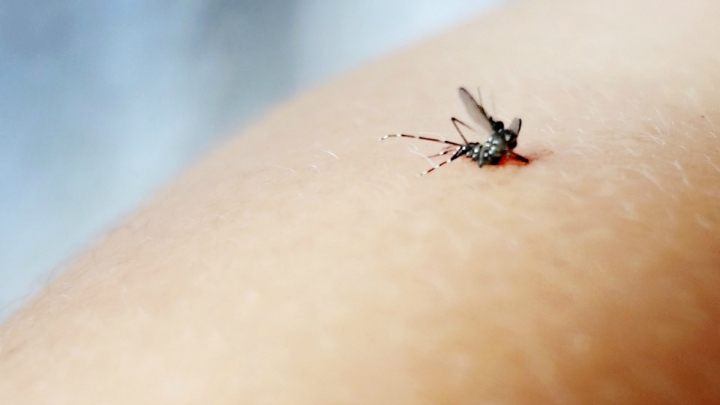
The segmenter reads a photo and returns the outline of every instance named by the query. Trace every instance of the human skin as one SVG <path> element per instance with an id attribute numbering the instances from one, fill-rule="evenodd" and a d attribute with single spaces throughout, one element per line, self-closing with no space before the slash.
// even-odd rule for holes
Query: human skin
<path id="1" fill-rule="evenodd" d="M 720 403 L 720 142 L 720 4 L 716 1 L 564 1 L 520 2 L 372 64 L 282 106 L 237 137 L 220 146 L 79 257 L 46 288 L 0 327 L 0 404 L 662 404 Z M 457 141 L 449 117 L 466 117 L 455 96 L 458 86 L 482 86 L 490 112 L 505 120 L 524 118 L 517 152 L 531 159 L 530 164 L 480 168 L 463 158 L 418 179 L 413 176 L 428 166 L 408 149 L 434 153 L 443 146 L 400 138 L 376 142 L 385 133 L 434 131 Z M 486 134 L 468 134 L 481 141 Z"/>

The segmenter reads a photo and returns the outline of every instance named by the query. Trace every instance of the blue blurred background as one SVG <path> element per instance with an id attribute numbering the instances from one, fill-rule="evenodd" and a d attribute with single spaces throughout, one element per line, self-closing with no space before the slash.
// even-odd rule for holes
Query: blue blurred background
<path id="1" fill-rule="evenodd" d="M 257 116 L 282 97 L 327 80 L 356 65 L 488 10 L 503 0 L 368 0 L 361 2 L 322 0 L 184 0 L 66 1 L 28 0 L 0 0 L 0 319 L 7 316 L 62 267 L 71 256 L 213 144 Z"/>

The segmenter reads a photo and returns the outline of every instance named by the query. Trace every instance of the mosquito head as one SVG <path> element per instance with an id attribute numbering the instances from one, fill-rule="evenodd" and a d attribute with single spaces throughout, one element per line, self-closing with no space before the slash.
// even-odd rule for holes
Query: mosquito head
<path id="1" fill-rule="evenodd" d="M 504 123 L 501 121 L 494 121 L 492 124 L 493 132 L 502 132 L 504 129 Z"/>

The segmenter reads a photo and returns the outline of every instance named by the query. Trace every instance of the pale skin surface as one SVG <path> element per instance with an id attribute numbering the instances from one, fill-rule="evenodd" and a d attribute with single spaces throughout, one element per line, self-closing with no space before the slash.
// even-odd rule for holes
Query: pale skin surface
<path id="1" fill-rule="evenodd" d="M 720 403 L 720 24 L 720 3 L 714 0 L 682 1 L 567 1 L 518 3 L 361 70 L 286 104 L 211 154 L 80 257 L 42 293 L 0 327 L 0 404 L 653 404 Z M 532 160 L 528 166 L 478 167 L 464 158 L 418 180 L 413 176 L 428 166 L 408 150 L 413 145 L 430 154 L 442 147 L 398 137 L 379 143 L 376 138 L 387 133 L 439 132 L 456 141 L 449 116 L 466 117 L 455 95 L 459 85 L 483 87 L 490 112 L 507 122 L 517 115 L 525 120 L 516 151 Z"/>

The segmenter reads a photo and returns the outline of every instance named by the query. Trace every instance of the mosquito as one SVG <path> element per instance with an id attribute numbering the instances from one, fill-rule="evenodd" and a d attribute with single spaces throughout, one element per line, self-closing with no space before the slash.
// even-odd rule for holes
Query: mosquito
<path id="1" fill-rule="evenodd" d="M 444 165 L 449 163 L 460 157 L 465 156 L 477 162 L 480 169 L 485 165 L 497 165 L 507 159 L 514 160 L 527 164 L 530 160 L 512 151 L 517 145 L 517 140 L 523 120 L 515 117 L 507 129 L 502 121 L 497 121 L 487 114 L 481 103 L 479 95 L 478 101 L 463 87 L 458 89 L 460 99 L 466 109 L 468 114 L 473 121 L 490 134 L 484 144 L 477 142 L 469 142 L 465 137 L 460 128 L 462 126 L 470 130 L 475 129 L 458 119 L 452 116 L 451 121 L 464 143 L 458 143 L 442 139 L 406 134 L 392 134 L 381 137 L 381 141 L 391 137 L 406 137 L 451 145 L 448 148 L 436 154 L 426 157 L 430 158 L 452 154 L 450 158 L 417 175 L 418 177 L 429 173 Z"/>

